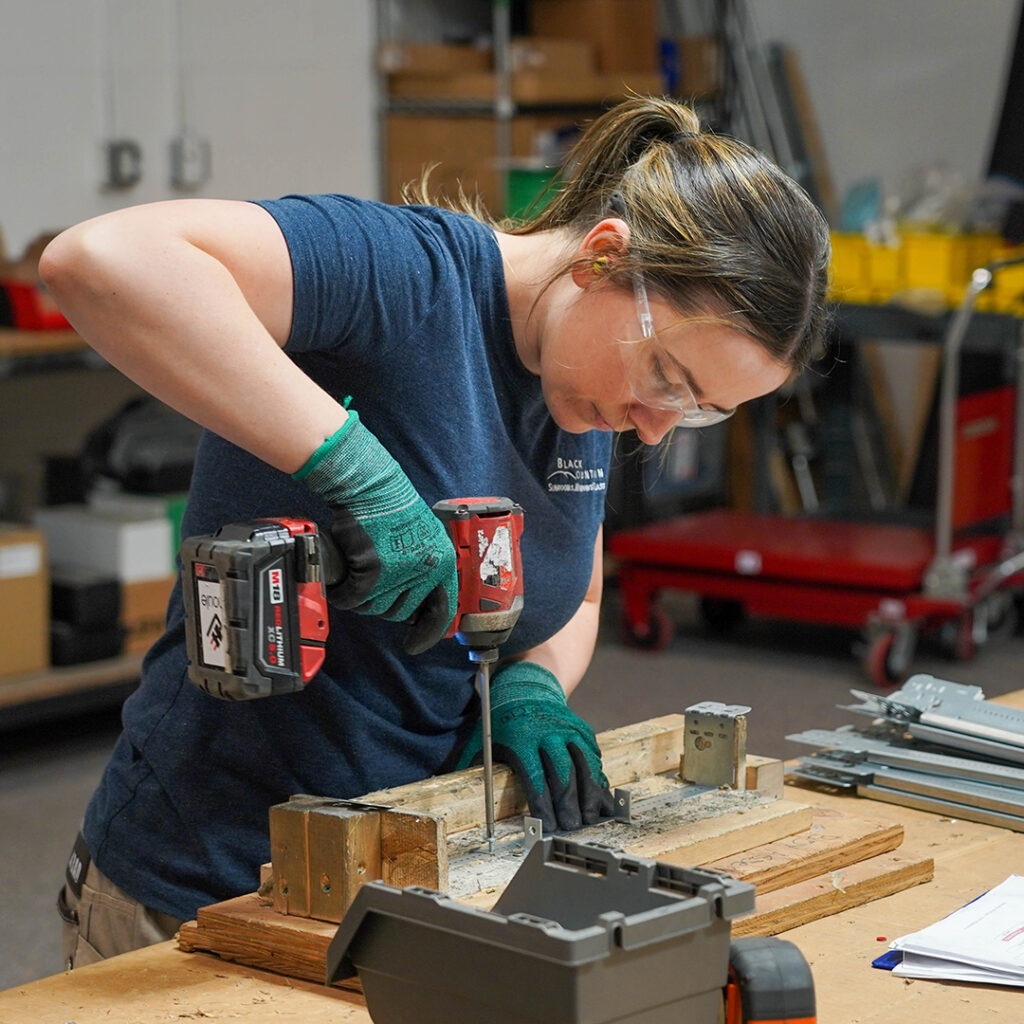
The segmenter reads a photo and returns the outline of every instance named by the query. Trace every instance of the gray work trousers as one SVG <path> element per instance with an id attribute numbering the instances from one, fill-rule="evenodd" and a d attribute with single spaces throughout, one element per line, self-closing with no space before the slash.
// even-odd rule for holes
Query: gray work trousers
<path id="1" fill-rule="evenodd" d="M 125 952 L 172 938 L 182 922 L 167 914 L 148 909 L 115 885 L 90 862 L 81 884 L 81 896 L 76 896 L 70 885 L 65 884 L 58 895 L 57 906 L 63 925 L 62 955 L 64 969 L 71 970 Z"/>

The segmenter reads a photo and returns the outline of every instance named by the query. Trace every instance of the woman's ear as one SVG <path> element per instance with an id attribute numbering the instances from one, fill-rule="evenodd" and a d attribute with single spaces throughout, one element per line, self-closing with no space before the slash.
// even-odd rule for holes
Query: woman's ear
<path id="1" fill-rule="evenodd" d="M 600 281 L 610 268 L 615 259 L 628 249 L 630 234 L 629 226 L 620 218 L 606 218 L 595 225 L 580 243 L 577 264 L 572 273 L 574 283 L 581 289 L 587 288 Z"/>

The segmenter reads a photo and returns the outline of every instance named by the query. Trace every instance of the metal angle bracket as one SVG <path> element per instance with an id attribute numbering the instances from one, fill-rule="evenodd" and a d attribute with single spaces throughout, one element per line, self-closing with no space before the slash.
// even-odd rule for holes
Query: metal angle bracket
<path id="1" fill-rule="evenodd" d="M 535 844 L 543 838 L 543 824 L 540 818 L 524 815 L 523 821 L 524 841 L 525 851 L 529 852 Z"/>
<path id="2" fill-rule="evenodd" d="M 613 792 L 613 819 L 622 822 L 631 822 L 631 794 L 629 790 L 621 788 L 616 788 Z"/>

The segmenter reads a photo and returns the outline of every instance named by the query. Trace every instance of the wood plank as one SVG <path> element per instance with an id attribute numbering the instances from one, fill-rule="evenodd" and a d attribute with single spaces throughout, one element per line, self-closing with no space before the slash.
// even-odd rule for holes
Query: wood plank
<path id="1" fill-rule="evenodd" d="M 413 811 L 388 810 L 381 812 L 380 847 L 381 878 L 385 882 L 398 888 L 417 885 L 445 892 L 448 888 L 448 849 L 443 818 Z"/>
<path id="2" fill-rule="evenodd" d="M 624 786 L 643 778 L 675 768 L 678 763 L 685 736 L 685 715 L 664 716 L 599 734 L 597 738 L 602 751 L 604 771 L 612 787 Z M 476 767 L 402 786 L 378 791 L 359 797 L 362 802 L 423 811 L 443 817 L 449 834 L 478 826 L 483 818 L 483 769 Z M 507 766 L 496 764 L 494 768 L 494 797 L 495 819 L 500 820 L 522 814 L 528 808 L 520 783 Z"/>
<path id="3" fill-rule="evenodd" d="M 3 327 L 0 331 L 0 357 L 27 357 L 50 354 L 57 352 L 78 351 L 88 347 L 83 339 L 72 330 L 50 330 L 30 331 Z"/>
<path id="4" fill-rule="evenodd" d="M 326 952 L 338 924 L 277 914 L 270 904 L 252 893 L 199 909 L 196 921 L 184 923 L 179 930 L 178 941 L 180 948 L 188 953 L 198 950 L 214 952 L 225 959 L 311 981 L 323 982 L 326 970 Z"/>
<path id="5" fill-rule="evenodd" d="M 652 836 L 640 843 L 627 847 L 630 853 L 672 864 L 689 865 L 706 863 L 746 851 L 781 838 L 806 831 L 812 823 L 812 808 L 784 799 L 755 806 L 751 809 L 702 820 Z"/>
<path id="6" fill-rule="evenodd" d="M 719 859 L 704 865 L 733 875 L 754 885 L 759 896 L 894 850 L 902 844 L 904 833 L 903 826 L 868 821 L 831 809 L 815 808 L 809 829 L 736 855 Z"/>
<path id="7" fill-rule="evenodd" d="M 806 158 L 809 164 L 818 200 L 827 217 L 834 223 L 839 211 L 839 204 L 825 149 L 798 54 L 788 47 L 784 47 L 781 56 L 781 70 L 788 89 L 794 115 L 800 126 Z"/>
<path id="8" fill-rule="evenodd" d="M 49 669 L 34 673 L 0 679 L 0 710 L 37 701 L 48 700 L 66 695 L 132 681 L 139 677 L 143 654 L 138 653 L 77 666 Z"/>
<path id="9" fill-rule="evenodd" d="M 756 935 L 774 935 L 813 921 L 893 894 L 931 880 L 934 874 L 934 864 L 931 858 L 915 859 L 897 854 L 885 854 L 757 897 L 754 913 L 732 922 L 732 937 Z"/>

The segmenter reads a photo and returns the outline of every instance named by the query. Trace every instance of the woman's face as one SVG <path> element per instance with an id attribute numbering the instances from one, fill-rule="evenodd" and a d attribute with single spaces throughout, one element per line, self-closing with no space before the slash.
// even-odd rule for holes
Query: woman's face
<path id="1" fill-rule="evenodd" d="M 655 444 L 682 419 L 679 408 L 658 408 L 658 400 L 644 397 L 689 389 L 701 407 L 727 411 L 779 388 L 790 376 L 790 369 L 773 358 L 757 341 L 725 324 L 687 322 L 663 300 L 652 294 L 649 301 L 656 337 L 643 341 L 634 294 L 609 283 L 573 290 L 567 284 L 554 299 L 540 348 L 540 372 L 546 405 L 560 428 L 577 434 L 592 429 L 615 431 L 636 430 L 643 443 Z"/>

